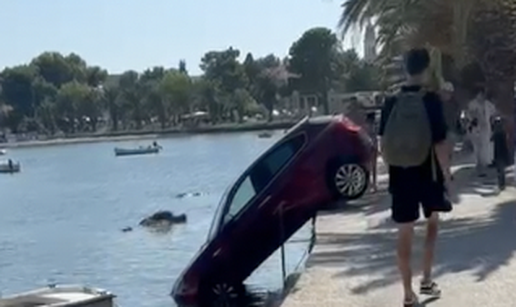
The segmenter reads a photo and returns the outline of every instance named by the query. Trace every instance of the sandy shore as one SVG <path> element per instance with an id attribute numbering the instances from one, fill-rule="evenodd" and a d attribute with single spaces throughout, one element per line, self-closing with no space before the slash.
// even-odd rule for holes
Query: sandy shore
<path id="1" fill-rule="evenodd" d="M 14 142 L 4 143 L 0 143 L 0 148 L 17 148 L 26 147 L 49 146 L 73 144 L 101 142 L 122 141 L 141 140 L 145 140 L 168 137 L 175 135 L 201 134 L 216 133 L 228 133 L 252 131 L 260 131 L 269 130 L 286 129 L 297 123 L 294 121 L 284 121 L 280 122 L 243 124 L 233 124 L 214 126 L 209 126 L 187 129 L 173 129 L 153 131 L 135 131 L 89 135 L 81 135 L 59 138 L 55 138 L 43 140 L 34 140 Z"/>

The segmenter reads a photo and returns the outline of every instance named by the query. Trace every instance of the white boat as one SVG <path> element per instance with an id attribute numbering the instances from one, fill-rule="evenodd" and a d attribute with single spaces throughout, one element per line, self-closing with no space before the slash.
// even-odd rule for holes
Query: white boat
<path id="1" fill-rule="evenodd" d="M 259 136 L 257 137 L 262 138 L 270 138 L 272 137 L 272 133 L 268 132 L 263 132 L 257 135 Z"/>
<path id="2" fill-rule="evenodd" d="M 48 287 L 31 291 L 13 295 L 8 297 L 0 298 L 0 307 L 115 307 L 115 303 L 114 301 L 115 295 L 107 291 L 100 289 L 69 285 L 60 286 L 50 285 Z"/>
<path id="3" fill-rule="evenodd" d="M 116 148 L 114 149 L 115 153 L 116 156 L 135 155 L 150 154 L 154 154 L 158 153 L 162 149 L 161 146 L 149 146 L 145 147 L 141 146 L 140 147 L 132 149 Z"/>
<path id="4" fill-rule="evenodd" d="M 6 160 L 8 161 L 0 161 L 0 173 L 16 173 L 21 171 L 21 167 L 19 162 L 15 162 L 11 160 Z"/>
<path id="5" fill-rule="evenodd" d="M 7 154 L 7 150 L 5 149 L 0 149 L 0 156 L 5 155 Z"/>

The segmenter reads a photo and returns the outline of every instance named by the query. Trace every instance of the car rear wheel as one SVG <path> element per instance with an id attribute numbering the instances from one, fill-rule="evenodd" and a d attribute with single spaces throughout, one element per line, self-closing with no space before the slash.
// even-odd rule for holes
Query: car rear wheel
<path id="1" fill-rule="evenodd" d="M 330 187 L 333 191 L 337 198 L 349 200 L 359 199 L 367 190 L 369 182 L 369 176 L 367 170 L 362 165 L 355 163 L 341 163 L 334 167 L 329 180 Z"/>
<path id="2" fill-rule="evenodd" d="M 245 286 L 242 284 L 236 284 L 228 282 L 220 281 L 211 281 L 203 283 L 201 290 L 201 307 L 234 307 L 239 306 L 245 295 Z"/>

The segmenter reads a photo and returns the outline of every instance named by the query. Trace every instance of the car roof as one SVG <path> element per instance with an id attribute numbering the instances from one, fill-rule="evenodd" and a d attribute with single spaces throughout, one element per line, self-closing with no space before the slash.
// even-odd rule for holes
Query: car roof
<path id="1" fill-rule="evenodd" d="M 310 127 L 325 126 L 336 120 L 340 116 L 338 115 L 325 115 L 327 116 L 323 116 L 309 117 L 307 116 L 302 119 L 292 127 L 288 129 L 286 134 L 288 135 L 296 131 L 305 129 L 307 126 Z"/>

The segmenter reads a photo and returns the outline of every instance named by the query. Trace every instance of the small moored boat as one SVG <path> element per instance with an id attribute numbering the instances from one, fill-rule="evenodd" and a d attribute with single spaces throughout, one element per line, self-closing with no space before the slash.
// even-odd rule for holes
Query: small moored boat
<path id="1" fill-rule="evenodd" d="M 15 173 L 20 172 L 21 168 L 20 164 L 19 162 L 15 162 L 11 160 L 6 160 L 8 161 L 0 161 L 0 173 Z"/>
<path id="2" fill-rule="evenodd" d="M 162 149 L 163 148 L 156 143 L 153 144 L 146 147 L 142 146 L 135 148 L 131 149 L 117 148 L 114 149 L 116 157 L 117 156 L 136 155 L 149 154 L 154 154 L 159 153 Z"/>
<path id="3" fill-rule="evenodd" d="M 5 155 L 7 154 L 7 150 L 5 149 L 0 149 L 0 156 Z"/>
<path id="4" fill-rule="evenodd" d="M 257 135 L 259 136 L 257 137 L 262 138 L 270 138 L 272 137 L 272 133 L 268 132 L 263 132 Z"/>
<path id="5" fill-rule="evenodd" d="M 115 307 L 115 303 L 114 301 L 115 295 L 105 290 L 80 286 L 67 285 L 69 286 L 61 286 L 49 285 L 48 287 L 26 292 L 13 295 L 8 297 L 0 298 L 0 307 L 86 307 Z"/>

